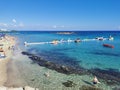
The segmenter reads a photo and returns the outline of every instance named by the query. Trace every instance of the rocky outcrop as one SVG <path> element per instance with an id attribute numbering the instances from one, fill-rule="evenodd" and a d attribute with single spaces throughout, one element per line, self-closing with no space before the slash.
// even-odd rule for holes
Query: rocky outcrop
<path id="1" fill-rule="evenodd" d="M 67 82 L 63 82 L 62 84 L 67 87 L 73 87 L 77 85 L 78 84 L 76 84 L 72 81 L 68 80 Z"/>

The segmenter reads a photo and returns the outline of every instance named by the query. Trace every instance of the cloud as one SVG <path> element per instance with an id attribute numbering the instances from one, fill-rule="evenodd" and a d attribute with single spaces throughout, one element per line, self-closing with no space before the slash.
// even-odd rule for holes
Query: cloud
<path id="1" fill-rule="evenodd" d="M 14 19 L 11 21 L 14 23 L 18 22 Z"/>
<path id="2" fill-rule="evenodd" d="M 0 26 L 3 27 L 7 27 L 9 26 L 5 23 L 0 23 Z"/>
<path id="3" fill-rule="evenodd" d="M 15 23 L 16 21 L 17 20 L 13 20 L 14 23 L 10 23 L 8 24 L 0 22 L 0 30 L 1 28 L 10 29 L 19 29 L 27 27 L 21 22 L 19 23 Z"/>

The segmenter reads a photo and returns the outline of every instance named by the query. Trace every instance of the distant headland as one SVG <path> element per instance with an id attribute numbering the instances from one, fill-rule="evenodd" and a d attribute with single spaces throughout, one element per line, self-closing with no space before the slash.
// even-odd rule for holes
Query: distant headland
<path id="1" fill-rule="evenodd" d="M 17 30 L 10 30 L 4 29 L 0 29 L 0 32 L 17 32 Z"/>

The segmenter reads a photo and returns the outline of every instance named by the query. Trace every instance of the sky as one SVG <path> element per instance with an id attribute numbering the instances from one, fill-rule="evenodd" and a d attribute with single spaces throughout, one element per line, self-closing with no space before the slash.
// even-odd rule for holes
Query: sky
<path id="1" fill-rule="evenodd" d="M 120 30 L 120 0 L 0 0 L 0 29 L 19 30 Z"/>

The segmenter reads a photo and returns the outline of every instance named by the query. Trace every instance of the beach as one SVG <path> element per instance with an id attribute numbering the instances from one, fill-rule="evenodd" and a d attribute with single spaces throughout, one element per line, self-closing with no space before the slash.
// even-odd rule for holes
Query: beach
<path id="1" fill-rule="evenodd" d="M 18 55 L 15 53 L 15 49 L 17 49 L 16 42 L 17 38 L 14 37 L 10 35 L 3 35 L 0 40 L 0 45 L 1 43 L 0 48 L 0 55 L 1 53 L 0 57 L 1 55 L 0 60 L 0 90 L 39 90 L 36 88 L 34 88 L 27 86 L 27 83 L 26 85 L 24 80 L 22 83 L 22 77 L 21 79 L 20 73 L 17 69 L 17 67 L 13 61 L 13 56 L 14 56 Z"/>
<path id="2" fill-rule="evenodd" d="M 1 76 L 0 81 L 0 86 L 3 86 L 4 84 L 7 80 L 7 65 L 10 60 L 12 56 L 13 50 L 8 48 L 11 47 L 15 46 L 15 38 L 11 36 L 6 36 L 2 37 L 2 39 L 0 40 L 0 44 L 2 44 L 0 47 L 2 48 L 4 52 L 0 52 L 0 53 L 4 54 L 2 53 L 5 53 L 5 57 L 0 58 L 0 78 Z"/>

